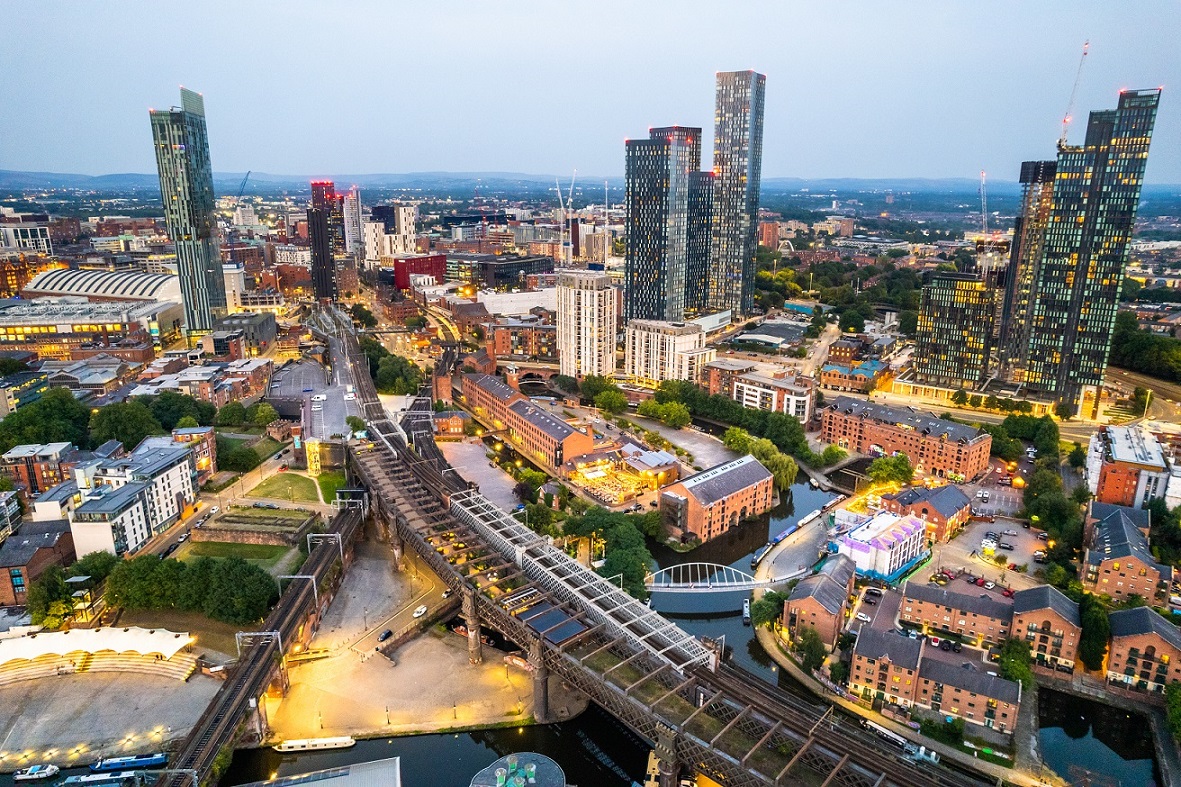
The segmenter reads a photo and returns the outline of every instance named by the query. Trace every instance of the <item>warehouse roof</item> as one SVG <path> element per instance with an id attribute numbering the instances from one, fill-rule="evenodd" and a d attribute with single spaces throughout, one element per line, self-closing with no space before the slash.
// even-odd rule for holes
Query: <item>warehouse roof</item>
<path id="1" fill-rule="evenodd" d="M 931 437 L 945 437 L 952 440 L 971 442 L 986 435 L 983 431 L 976 427 L 944 420 L 930 414 L 907 408 L 896 408 L 842 396 L 835 399 L 829 409 L 853 416 L 911 429 Z"/>
<path id="2" fill-rule="evenodd" d="M 750 454 L 716 466 L 683 480 L 680 485 L 703 505 L 709 505 L 771 477 L 772 473 Z"/>

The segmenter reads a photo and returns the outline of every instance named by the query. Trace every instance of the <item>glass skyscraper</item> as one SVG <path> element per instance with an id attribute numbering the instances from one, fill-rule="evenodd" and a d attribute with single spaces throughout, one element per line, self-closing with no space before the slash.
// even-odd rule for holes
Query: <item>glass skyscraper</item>
<path id="1" fill-rule="evenodd" d="M 712 210 L 712 245 L 707 304 L 711 311 L 733 310 L 735 314 L 750 314 L 754 304 L 756 234 L 761 180 L 761 162 L 764 116 L 765 76 L 752 71 L 717 73 L 713 169 L 715 186 Z"/>
<path id="2" fill-rule="evenodd" d="M 187 331 L 191 335 L 213 331 L 216 318 L 226 311 L 226 298 L 214 208 L 215 204 L 203 98 L 199 93 L 181 88 L 181 106 L 165 110 L 151 110 L 150 115 L 164 212 L 169 235 L 175 245 L 180 288 L 184 304 Z"/>
<path id="3" fill-rule="evenodd" d="M 700 169 L 701 128 L 673 127 L 651 129 L 649 139 L 626 141 L 626 210 L 627 247 L 625 273 L 625 315 L 627 319 L 683 320 L 685 311 L 689 253 L 689 225 L 690 175 Z"/>
<path id="4" fill-rule="evenodd" d="M 987 328 L 993 323 L 995 314 L 995 290 L 984 277 L 973 274 L 939 272 L 934 274 L 923 288 L 921 304 L 917 323 L 914 359 L 914 378 L 917 382 L 958 389 L 974 390 L 986 381 L 993 333 Z"/>
<path id="5" fill-rule="evenodd" d="M 690 172 L 689 177 L 689 189 L 687 241 L 686 311 L 698 317 L 708 312 L 708 286 L 712 239 L 712 212 L 714 192 L 714 177 L 712 172 Z"/>
<path id="6" fill-rule="evenodd" d="M 1028 305 L 1023 311 L 1020 294 L 1014 297 L 1004 335 L 1014 343 L 1004 349 L 1007 356 L 1015 359 L 1020 380 L 1031 394 L 1047 397 L 1098 414 L 1098 392 L 1103 382 L 1114 324 L 1160 93 L 1159 89 L 1120 92 L 1117 109 L 1091 112 L 1083 146 L 1060 145 L 1053 175 L 1051 205 L 1042 230 L 1036 210 L 1041 200 L 1031 199 L 1027 183 L 1019 246 L 1031 265 Z"/>
<path id="7" fill-rule="evenodd" d="M 314 295 L 318 302 L 332 302 L 338 299 L 338 285 L 335 258 L 331 246 L 332 236 L 329 221 L 330 211 L 324 208 L 312 207 L 307 212 L 309 239 L 312 255 L 311 273 Z"/>

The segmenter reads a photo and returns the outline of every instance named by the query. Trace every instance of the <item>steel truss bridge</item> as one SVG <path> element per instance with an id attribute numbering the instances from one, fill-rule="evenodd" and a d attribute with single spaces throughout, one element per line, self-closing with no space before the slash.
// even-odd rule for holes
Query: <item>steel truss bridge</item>
<path id="1" fill-rule="evenodd" d="M 714 651 L 569 557 L 482 497 L 426 449 L 425 434 L 415 429 L 420 456 L 403 442 L 402 431 L 381 408 L 354 338 L 346 328 L 343 333 L 356 374 L 357 389 L 375 444 L 374 449 L 350 450 L 352 469 L 369 489 L 377 517 L 389 526 L 395 549 L 412 548 L 449 586 L 463 594 L 463 613 L 468 622 L 470 659 L 481 659 L 479 628 L 487 625 L 527 650 L 534 672 L 534 709 L 540 721 L 548 718 L 547 678 L 550 672 L 574 686 L 650 742 L 668 769 L 660 784 L 672 787 L 681 764 L 730 787 L 808 784 L 851 787 L 972 787 L 985 784 L 974 771 L 915 764 L 859 726 L 831 714 L 832 708 L 788 695 L 745 673 L 719 663 Z"/>
<path id="2" fill-rule="evenodd" d="M 695 562 L 671 566 L 649 574 L 644 582 L 650 592 L 687 593 L 722 593 L 774 587 L 808 574 L 809 570 L 805 569 L 784 576 L 759 579 L 739 569 L 724 565 L 700 562 Z"/>

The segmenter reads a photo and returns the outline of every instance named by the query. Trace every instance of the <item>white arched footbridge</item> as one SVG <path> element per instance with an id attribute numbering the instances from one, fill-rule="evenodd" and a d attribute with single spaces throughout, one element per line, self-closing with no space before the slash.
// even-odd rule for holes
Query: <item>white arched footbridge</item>
<path id="1" fill-rule="evenodd" d="M 646 588 L 651 592 L 704 593 L 715 593 L 751 590 L 758 588 L 769 588 L 808 574 L 810 569 L 804 568 L 784 576 L 763 578 L 757 578 L 739 569 L 723 565 L 699 562 L 693 562 L 668 567 L 648 575 L 645 580 Z"/>

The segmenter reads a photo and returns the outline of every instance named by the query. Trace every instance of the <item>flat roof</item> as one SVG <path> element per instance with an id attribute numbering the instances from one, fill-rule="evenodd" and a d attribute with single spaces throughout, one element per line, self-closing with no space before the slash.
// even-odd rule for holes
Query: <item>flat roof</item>
<path id="1" fill-rule="evenodd" d="M 925 523 L 913 516 L 901 516 L 886 511 L 882 511 L 873 516 L 870 520 L 853 530 L 843 538 L 846 544 L 862 551 L 868 551 L 867 546 L 882 549 L 892 549 L 896 544 L 906 541 L 917 532 L 926 532 Z"/>
<path id="2" fill-rule="evenodd" d="M 1137 426 L 1106 426 L 1107 448 L 1113 461 L 1142 465 L 1162 470 L 1168 468 L 1160 444 L 1151 433 Z"/>

